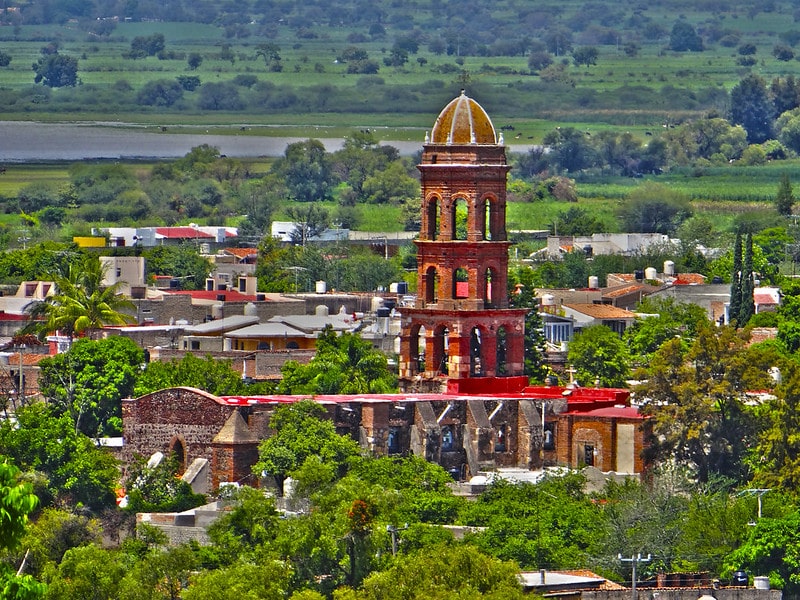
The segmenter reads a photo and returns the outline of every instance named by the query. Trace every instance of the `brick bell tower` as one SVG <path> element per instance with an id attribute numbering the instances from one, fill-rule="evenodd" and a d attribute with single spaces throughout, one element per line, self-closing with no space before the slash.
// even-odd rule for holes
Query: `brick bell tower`
<path id="1" fill-rule="evenodd" d="M 507 165 L 502 135 L 498 138 L 490 118 L 481 106 L 463 93 L 447 105 L 436 120 L 430 138 L 426 135 L 421 162 L 421 231 L 417 241 L 418 283 L 415 308 L 403 309 L 399 372 L 402 386 L 407 390 L 418 389 L 451 379 L 522 376 L 524 364 L 524 309 L 509 309 L 507 293 L 508 243 L 505 226 Z"/>

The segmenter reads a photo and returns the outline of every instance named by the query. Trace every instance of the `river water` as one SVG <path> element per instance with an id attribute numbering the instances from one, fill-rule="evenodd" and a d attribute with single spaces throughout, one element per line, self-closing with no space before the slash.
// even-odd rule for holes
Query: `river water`
<path id="1" fill-rule="evenodd" d="M 166 159 L 183 157 L 194 147 L 205 144 L 219 148 L 221 154 L 237 158 L 275 157 L 283 154 L 287 145 L 307 138 L 260 136 L 251 134 L 235 135 L 217 135 L 203 133 L 201 127 L 198 133 L 171 133 L 155 126 L 145 127 L 120 126 L 114 124 L 52 123 L 0 121 L 0 163 L 10 163 L 48 161 L 73 161 L 93 159 Z M 421 138 L 418 142 L 409 141 L 386 142 L 399 149 L 402 154 L 410 155 L 421 149 L 423 142 Z M 329 152 L 342 148 L 343 139 L 319 138 Z"/>
<path id="2" fill-rule="evenodd" d="M 198 127 L 198 133 L 173 133 L 155 126 L 138 126 L 114 123 L 48 123 L 17 121 L 0 121 L 0 163 L 11 163 L 57 161 L 75 161 L 97 159 L 167 159 L 183 157 L 194 147 L 205 144 L 217 147 L 223 155 L 240 158 L 275 157 L 283 155 L 287 145 L 308 138 L 263 136 L 250 134 L 234 135 L 217 135 L 205 133 Z M 421 150 L 424 141 L 421 135 L 419 140 L 388 141 L 383 143 L 394 146 L 404 155 L 411 155 Z M 342 148 L 343 139 L 319 138 L 329 153 Z M 525 152 L 531 146 L 515 146 L 509 150 Z"/>

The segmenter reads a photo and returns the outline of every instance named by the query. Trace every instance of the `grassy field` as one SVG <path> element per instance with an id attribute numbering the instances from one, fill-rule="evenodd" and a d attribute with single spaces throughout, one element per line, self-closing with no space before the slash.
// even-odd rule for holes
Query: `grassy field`
<path id="1" fill-rule="evenodd" d="M 734 3 L 716 14 L 682 5 L 680 13 L 654 6 L 647 8 L 647 17 L 667 32 L 680 14 L 706 34 L 705 52 L 672 52 L 665 50 L 669 35 L 646 40 L 633 24 L 619 23 L 617 43 L 594 43 L 586 32 L 575 32 L 574 46 L 593 45 L 600 51 L 596 66 L 572 66 L 568 56 L 555 58 L 566 61 L 570 84 L 543 86 L 539 75 L 530 73 L 526 56 L 459 56 L 432 53 L 424 41 L 403 67 L 387 67 L 381 63 L 389 54 L 394 39 L 408 32 L 389 28 L 384 38 L 361 37 L 356 45 L 381 65 L 378 75 L 347 74 L 348 65 L 336 60 L 358 29 L 317 24 L 309 28 L 310 37 L 299 37 L 296 30 L 285 26 L 275 28 L 274 36 L 227 39 L 221 27 L 189 23 L 119 23 L 108 39 L 90 39 L 79 25 L 0 27 L 0 48 L 13 56 L 10 66 L 0 69 L 0 88 L 23 91 L 33 85 L 32 65 L 47 40 L 59 40 L 60 52 L 80 58 L 79 76 L 83 85 L 110 91 L 123 80 L 136 91 L 149 81 L 195 75 L 205 82 L 224 82 L 243 75 L 255 76 L 260 83 L 274 85 L 283 93 L 290 89 L 317 101 L 332 89 L 355 92 L 345 112 L 340 105 L 328 111 L 249 110 L 244 113 L 154 110 L 132 105 L 122 115 L 83 100 L 70 107 L 69 119 L 106 120 L 163 123 L 167 113 L 171 124 L 229 125 L 282 125 L 306 131 L 315 126 L 337 129 L 384 126 L 390 129 L 382 139 L 400 139 L 405 128 L 427 128 L 439 104 L 465 85 L 485 105 L 499 125 L 513 125 L 520 139 L 537 141 L 554 126 L 565 122 L 596 130 L 609 123 L 642 133 L 666 121 L 679 122 L 715 107 L 723 110 L 727 92 L 749 70 L 738 65 L 736 47 L 720 45 L 707 32 L 715 28 L 736 35 L 739 43 L 753 42 L 758 48 L 754 70 L 767 79 L 797 71 L 797 61 L 781 62 L 770 54 L 780 34 L 796 28 L 788 8 L 748 15 L 747 6 Z M 172 58 L 122 59 L 134 37 L 163 33 Z M 257 46 L 265 41 L 279 45 L 282 70 L 273 72 L 257 54 Z M 0 103 L 0 118 L 52 118 L 52 114 L 30 106 L 22 113 Z M 584 3 L 568 0 L 562 3 L 565 20 L 581 10 Z M 194 51 L 204 58 L 198 70 L 190 71 L 185 57 Z M 634 39 L 640 48 L 632 57 L 623 52 L 624 43 Z M 52 98 L 70 97 L 71 90 L 52 90 Z M 379 110 L 388 98 L 398 110 Z M 436 31 L 421 31 L 420 39 L 431 40 Z M 423 1 L 420 10 L 433 10 Z"/>

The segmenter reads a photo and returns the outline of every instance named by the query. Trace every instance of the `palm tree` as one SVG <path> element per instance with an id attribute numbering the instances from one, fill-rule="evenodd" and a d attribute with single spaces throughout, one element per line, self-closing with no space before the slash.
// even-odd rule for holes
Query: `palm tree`
<path id="1" fill-rule="evenodd" d="M 79 262 L 71 264 L 66 276 L 56 274 L 53 278 L 57 290 L 55 294 L 32 306 L 29 312 L 29 322 L 23 331 L 37 333 L 40 337 L 57 331 L 71 338 L 77 336 L 87 336 L 93 339 L 98 331 L 105 325 L 122 325 L 135 322 L 135 318 L 124 311 L 135 310 L 135 305 L 119 293 L 119 282 L 109 286 L 103 286 L 104 269 L 97 257 L 90 256 Z"/>

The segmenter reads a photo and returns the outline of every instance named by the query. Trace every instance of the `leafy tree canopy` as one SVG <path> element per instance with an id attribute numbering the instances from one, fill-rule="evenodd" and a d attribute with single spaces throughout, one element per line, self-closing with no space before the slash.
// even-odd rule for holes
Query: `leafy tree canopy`
<path id="1" fill-rule="evenodd" d="M 76 429 L 91 437 L 121 434 L 121 400 L 132 395 L 139 370 L 144 361 L 144 353 L 138 345 L 127 337 L 113 336 L 102 340 L 81 339 L 74 342 L 68 351 L 43 359 L 40 363 L 40 390 L 56 413 L 68 415 L 75 425 Z"/>

